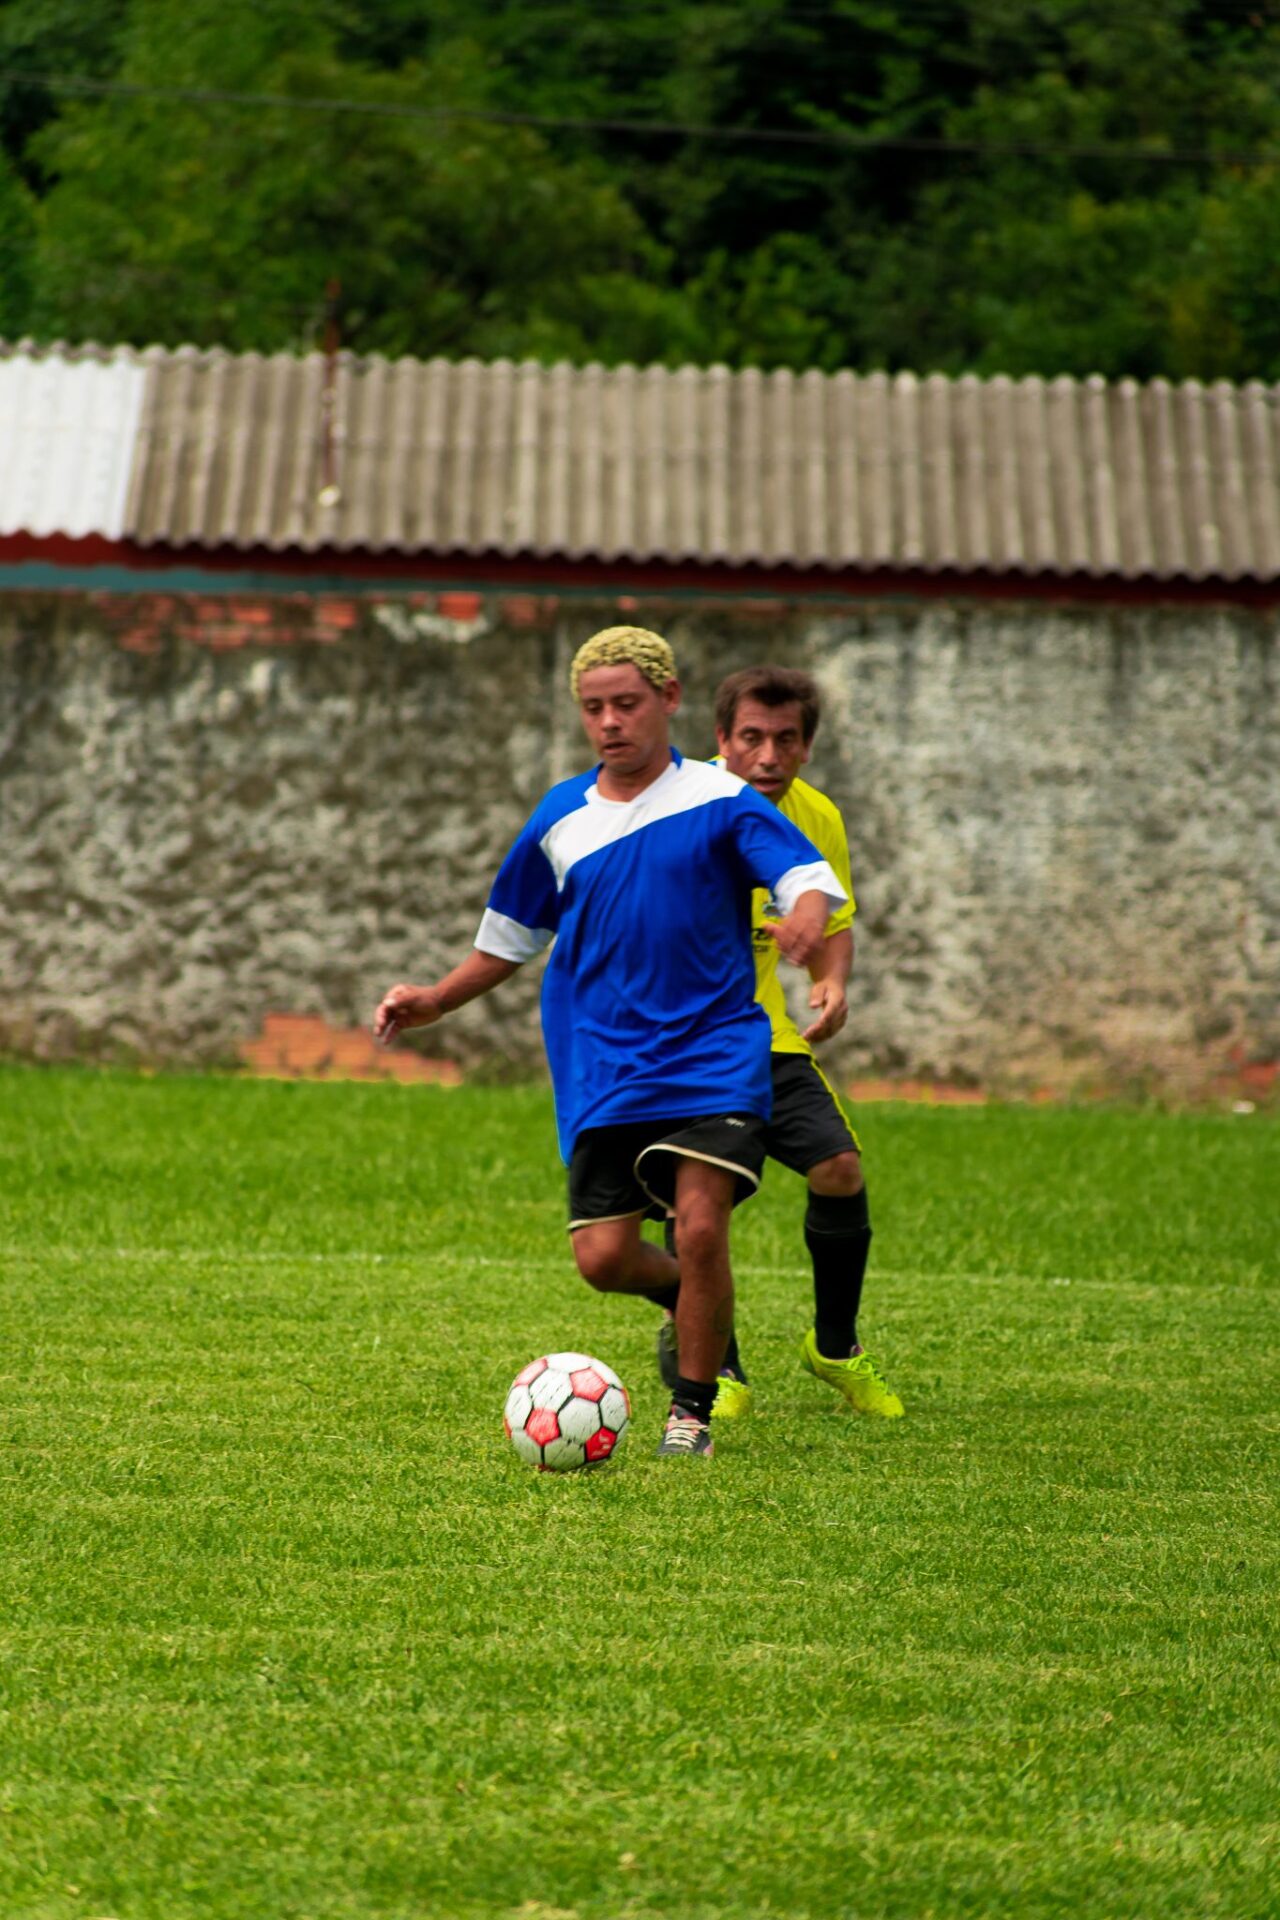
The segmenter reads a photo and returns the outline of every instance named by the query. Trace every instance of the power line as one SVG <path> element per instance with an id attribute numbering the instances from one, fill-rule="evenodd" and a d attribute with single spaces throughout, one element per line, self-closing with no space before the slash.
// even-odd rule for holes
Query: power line
<path id="1" fill-rule="evenodd" d="M 614 134 L 639 138 L 698 139 L 725 144 L 777 145 L 863 152 L 906 152 L 1004 157 L 1072 158 L 1175 165 L 1269 166 L 1280 163 L 1280 148 L 1273 152 L 1203 148 L 1157 148 L 1115 144 L 978 141 L 946 137 L 865 135 L 837 130 L 731 127 L 686 122 L 527 114 L 466 107 L 428 107 L 396 102 L 361 101 L 346 97 L 285 95 L 206 88 L 157 86 L 0 68 L 0 80 L 45 87 L 54 92 L 187 104 L 343 114 L 444 124 L 469 123 L 558 131 Z"/>
<path id="2" fill-rule="evenodd" d="M 798 23 L 817 29 L 847 27 L 862 33 L 885 33 L 911 24 L 941 32 L 952 23 L 960 33 L 977 26 L 980 32 L 1006 38 L 1011 29 L 1007 21 L 976 21 L 960 12 L 958 0 L 884 0 L 884 18 L 878 21 L 830 8 L 786 4 L 776 9 L 758 11 L 725 4 L 707 5 L 708 22 L 715 28 L 753 29 L 752 44 L 768 43 L 770 36 L 759 33 L 758 28 L 787 29 Z M 1199 24 L 1262 31 L 1280 26 L 1280 7 L 1275 0 L 1216 0 L 1216 16 Z M 657 10 L 652 0 L 610 0 L 609 10 L 587 24 L 606 25 L 617 20 L 646 24 L 653 22 Z M 1184 31 L 1193 25 L 1184 17 L 1151 6 L 1117 6 L 1109 10 L 1110 19 L 1145 24 L 1155 18 Z M 519 11 L 549 21 L 558 15 L 584 25 L 580 0 L 523 0 Z M 1017 22 L 1020 29 L 1063 34 L 1075 23 L 1040 12 Z M 480 35 L 489 26 L 501 24 L 500 15 L 485 14 L 474 30 Z M 472 30 L 436 20 L 432 30 L 466 33 Z"/>
<path id="3" fill-rule="evenodd" d="M 717 24 L 784 25 L 798 19 L 864 28 L 870 24 L 864 19 L 840 9 L 840 0 L 826 7 L 788 4 L 772 7 L 733 6 L 730 0 L 718 0 L 705 8 Z M 1278 0 L 1215 0 L 1216 13 L 1247 24 L 1276 25 Z M 960 0 L 891 0 L 894 17 L 933 17 L 939 14 L 955 16 L 959 25 L 971 24 L 960 14 Z M 657 10 L 653 0 L 611 0 L 607 15 L 599 15 L 597 23 L 606 23 L 617 16 L 650 21 Z M 520 12 L 548 14 L 560 12 L 582 19 L 581 0 L 521 0 Z M 1150 4 L 1145 7 L 1116 7 L 1109 10 L 1112 18 L 1145 19 L 1167 11 Z M 480 28 L 500 22 L 497 11 L 481 15 Z M 1064 23 L 1042 16 L 1036 24 L 1053 27 Z M 1185 19 L 1175 15 L 1172 24 L 1186 25 Z M 883 10 L 888 13 L 890 0 L 883 0 Z M 1183 0 L 1189 12 L 1192 0 Z"/>

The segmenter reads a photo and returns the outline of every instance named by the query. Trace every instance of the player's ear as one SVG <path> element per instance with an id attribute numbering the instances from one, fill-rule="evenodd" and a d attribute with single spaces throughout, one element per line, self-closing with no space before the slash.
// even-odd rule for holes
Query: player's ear
<path id="1" fill-rule="evenodd" d="M 668 715 L 674 715 L 680 708 L 682 696 L 682 691 L 679 681 L 673 678 L 665 682 L 661 692 L 661 697 L 664 708 Z"/>

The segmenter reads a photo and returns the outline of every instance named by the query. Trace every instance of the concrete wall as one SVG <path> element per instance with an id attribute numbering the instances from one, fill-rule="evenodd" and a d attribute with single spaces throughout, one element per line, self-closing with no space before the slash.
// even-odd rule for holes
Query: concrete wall
<path id="1" fill-rule="evenodd" d="M 723 672 L 768 656 L 812 669 L 829 703 L 811 773 L 845 810 L 859 902 L 859 950 L 850 1026 L 829 1057 L 838 1074 L 885 1072 L 1016 1086 L 1201 1089 L 1236 1065 L 1280 1059 L 1280 715 L 1275 611 L 1196 607 L 1064 608 L 1042 604 L 868 602 L 838 606 L 485 596 L 153 598 L 64 593 L 0 597 L 0 1046 L 40 1055 L 131 1052 L 156 1059 L 227 1060 L 271 1012 L 319 1013 L 338 1025 L 363 1021 L 392 980 L 432 978 L 469 946 L 495 863 L 545 785 L 586 763 L 564 681 L 572 648 L 596 627 L 629 617 L 662 627 L 675 644 L 688 688 L 677 744 L 709 752 L 711 692 Z M 533 970 L 432 1033 L 430 1050 L 476 1066 L 531 1068 L 539 1059 Z"/>

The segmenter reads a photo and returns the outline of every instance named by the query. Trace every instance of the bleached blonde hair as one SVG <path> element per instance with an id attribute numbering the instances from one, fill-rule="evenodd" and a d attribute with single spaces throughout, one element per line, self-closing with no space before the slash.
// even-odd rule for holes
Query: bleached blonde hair
<path id="1" fill-rule="evenodd" d="M 578 698 L 581 679 L 584 673 L 603 666 L 631 664 L 658 690 L 677 677 L 674 655 L 668 642 L 658 634 L 642 628 L 624 625 L 609 628 L 596 633 L 579 648 L 572 661 L 570 678 L 573 697 Z"/>

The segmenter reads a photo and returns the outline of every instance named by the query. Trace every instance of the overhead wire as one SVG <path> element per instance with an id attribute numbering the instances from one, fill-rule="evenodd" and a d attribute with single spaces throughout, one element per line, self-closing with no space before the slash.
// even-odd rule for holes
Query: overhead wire
<path id="1" fill-rule="evenodd" d="M 789 146 L 861 152 L 905 152 L 1003 157 L 1075 158 L 1159 165 L 1213 165 L 1260 167 L 1280 164 L 1280 147 L 1273 151 L 1194 147 L 1157 147 L 1118 143 L 967 140 L 950 136 L 888 136 L 833 129 L 727 126 L 705 123 L 613 117 L 534 114 L 464 106 L 426 106 L 404 102 L 359 100 L 344 96 L 282 94 L 214 88 L 152 85 L 0 67 L 0 79 L 46 87 L 51 91 L 101 97 L 311 113 L 334 113 L 445 124 L 464 123 L 646 138 Z"/>
<path id="2" fill-rule="evenodd" d="M 798 19 L 865 27 L 871 23 L 844 9 L 838 0 L 829 6 L 795 5 L 785 0 L 779 5 L 756 8 L 732 5 L 732 0 L 704 0 L 700 10 L 718 25 L 728 18 L 736 24 L 786 24 Z M 964 25 L 963 0 L 881 0 L 880 11 L 893 22 L 900 17 L 950 15 Z M 1247 23 L 1275 24 L 1280 13 L 1276 0 L 1215 0 L 1215 13 L 1235 16 Z M 656 0 L 611 0 L 607 11 L 598 15 L 596 23 L 606 27 L 619 16 L 649 21 L 662 11 Z M 582 19 L 581 0 L 522 0 L 508 11 L 512 14 L 563 12 Z M 1110 19 L 1146 19 L 1156 16 L 1171 20 L 1172 24 L 1185 24 L 1185 20 L 1153 0 L 1147 7 L 1117 6 L 1107 9 Z M 1041 0 L 1035 25 L 1053 27 L 1072 24 L 1069 14 L 1064 20 L 1049 13 Z M 485 10 L 480 16 L 480 25 L 492 24 L 501 18 L 501 8 Z M 1020 10 L 1019 24 L 1026 24 L 1031 10 L 1029 4 Z M 1184 14 L 1194 10 L 1194 0 L 1183 0 Z M 427 19 L 423 25 L 440 26 L 442 21 Z M 986 19 L 984 26 L 1000 24 Z M 470 17 L 475 8 L 465 9 Z"/>

